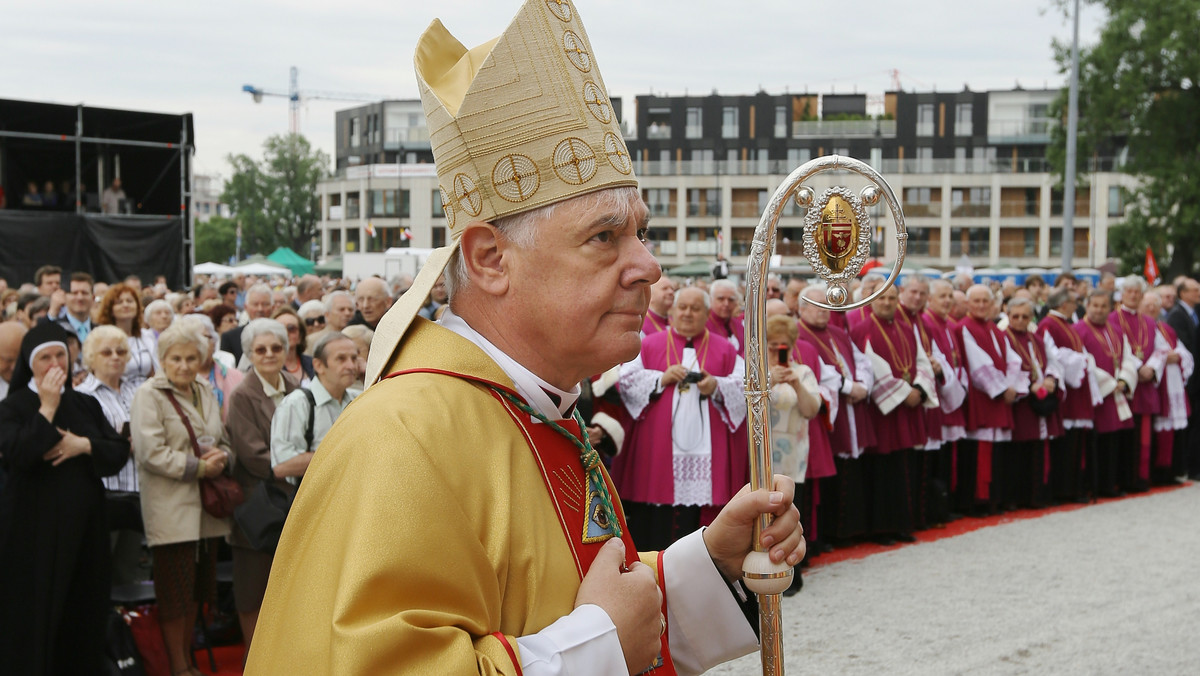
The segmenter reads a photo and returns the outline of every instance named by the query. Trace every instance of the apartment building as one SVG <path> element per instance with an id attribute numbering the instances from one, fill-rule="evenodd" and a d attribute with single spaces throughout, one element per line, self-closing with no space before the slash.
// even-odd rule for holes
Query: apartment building
<path id="1" fill-rule="evenodd" d="M 1047 167 L 1046 152 L 1055 124 L 1046 113 L 1058 90 L 1013 90 L 980 92 L 889 92 L 875 98 L 866 94 L 778 94 L 636 97 L 634 117 L 626 123 L 626 138 L 652 219 L 650 235 L 655 253 L 666 267 L 722 253 L 733 261 L 748 254 L 752 234 L 772 194 L 790 172 L 814 157 L 836 153 L 865 161 L 884 176 L 902 204 L 909 236 L 908 255 L 914 265 L 952 268 L 966 255 L 974 265 L 1055 266 L 1061 261 L 1063 197 Z M 319 185 L 322 200 L 321 245 L 325 257 L 344 255 L 348 262 L 363 254 L 379 254 L 391 247 L 436 247 L 445 244 L 447 234 L 419 101 L 386 101 L 338 113 L 337 175 Z M 1074 266 L 1091 267 L 1109 259 L 1107 228 L 1123 218 L 1122 188 L 1133 179 L 1116 171 L 1123 159 L 1119 144 L 1109 154 L 1090 158 L 1075 200 Z M 784 209 L 778 226 L 777 249 L 786 264 L 801 263 L 802 211 L 792 203 Z M 871 209 L 875 255 L 894 259 L 896 247 L 891 218 L 883 203 Z M 842 184 L 857 190 L 867 183 L 857 176 L 821 174 L 809 183 L 816 190 Z"/>

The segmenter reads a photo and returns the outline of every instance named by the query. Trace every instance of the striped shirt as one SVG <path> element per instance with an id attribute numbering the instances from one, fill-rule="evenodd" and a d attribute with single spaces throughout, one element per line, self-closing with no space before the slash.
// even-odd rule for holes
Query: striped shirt
<path id="1" fill-rule="evenodd" d="M 119 432 L 130 420 L 130 410 L 137 387 L 127 378 L 122 377 L 119 386 L 119 390 L 115 390 L 90 373 L 86 380 L 75 389 L 80 393 L 90 395 L 99 402 L 106 418 L 115 431 Z M 117 475 L 101 478 L 106 488 L 114 491 L 139 492 L 138 480 L 135 462 L 132 453 L 127 463 Z"/>

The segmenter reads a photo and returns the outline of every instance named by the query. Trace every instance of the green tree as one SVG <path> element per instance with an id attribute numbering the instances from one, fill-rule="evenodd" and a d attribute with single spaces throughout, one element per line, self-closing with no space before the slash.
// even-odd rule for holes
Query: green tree
<path id="1" fill-rule="evenodd" d="M 225 264 L 235 255 L 236 247 L 236 222 L 231 219 L 219 216 L 214 216 L 205 222 L 197 221 L 195 225 L 195 259 L 197 263 L 210 262 Z"/>
<path id="2" fill-rule="evenodd" d="M 1083 0 L 1104 9 L 1107 15 L 1097 44 L 1080 47 L 1078 176 L 1086 178 L 1091 158 L 1114 155 L 1124 145 L 1129 157 L 1122 170 L 1138 178 L 1136 187 L 1126 193 L 1125 223 L 1111 231 L 1110 251 L 1119 252 L 1125 269 L 1141 271 L 1147 244 L 1153 246 L 1165 277 L 1196 272 L 1200 250 L 1200 106 L 1200 48 L 1200 0 Z M 1061 177 L 1065 167 L 1065 127 L 1057 129 L 1049 152 L 1050 160 Z M 1070 44 L 1055 43 L 1056 59 L 1064 75 L 1070 72 Z M 1067 93 L 1064 88 L 1052 114 L 1065 116 Z M 1053 0 L 1065 12 L 1070 12 L 1070 0 Z"/>
<path id="3" fill-rule="evenodd" d="M 316 234 L 320 214 L 317 183 L 326 177 L 330 159 L 324 152 L 313 149 L 307 139 L 297 134 L 274 135 L 265 141 L 263 160 L 256 161 L 244 154 L 228 156 L 233 171 L 222 194 L 222 201 L 229 205 L 234 222 L 241 224 L 243 235 L 242 252 L 269 254 L 279 246 L 288 246 L 301 255 L 308 254 L 311 240 Z"/>

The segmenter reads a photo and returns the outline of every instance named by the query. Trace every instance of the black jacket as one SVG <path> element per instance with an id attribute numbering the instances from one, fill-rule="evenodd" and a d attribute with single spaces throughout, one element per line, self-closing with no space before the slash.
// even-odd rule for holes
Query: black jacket
<path id="1" fill-rule="evenodd" d="M 1200 333 L 1182 302 L 1177 302 L 1168 314 L 1166 322 L 1176 333 L 1182 344 L 1195 356 L 1200 355 Z M 1195 369 L 1186 384 L 1186 389 L 1189 395 L 1194 398 L 1200 395 L 1200 379 Z"/>

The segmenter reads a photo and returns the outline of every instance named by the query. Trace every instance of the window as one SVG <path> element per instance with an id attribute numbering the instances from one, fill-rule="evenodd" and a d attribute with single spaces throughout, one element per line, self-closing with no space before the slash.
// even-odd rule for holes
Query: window
<path id="1" fill-rule="evenodd" d="M 807 148 L 789 148 L 787 152 L 787 169 L 788 173 L 805 163 L 811 160 L 811 150 Z"/>
<path id="2" fill-rule="evenodd" d="M 736 107 L 728 106 L 723 108 L 722 115 L 722 138 L 730 139 L 738 137 L 739 127 L 739 112 Z"/>
<path id="3" fill-rule="evenodd" d="M 934 108 L 933 104 L 919 104 L 917 111 L 917 136 L 934 136 Z"/>
<path id="4" fill-rule="evenodd" d="M 967 173 L 967 147 L 955 147 L 954 169 L 955 173 Z"/>
<path id="5" fill-rule="evenodd" d="M 660 151 L 659 155 L 660 171 L 660 175 L 666 175 L 672 173 L 672 158 L 671 151 L 665 149 Z"/>
<path id="6" fill-rule="evenodd" d="M 369 192 L 370 198 L 369 217 L 376 217 L 405 218 L 409 216 L 409 191 L 387 190 L 372 190 Z"/>
<path id="7" fill-rule="evenodd" d="M 940 257 L 940 229 L 936 228 L 911 227 L 907 229 L 909 235 L 907 246 L 907 253 L 918 256 L 925 256 L 935 258 Z"/>
<path id="8" fill-rule="evenodd" d="M 952 216 L 959 217 L 990 217 L 991 199 L 991 188 L 970 188 L 968 189 L 952 189 Z"/>
<path id="9" fill-rule="evenodd" d="M 706 175 L 715 173 L 714 158 L 714 151 L 710 149 L 704 150 L 691 150 L 691 162 L 690 173 L 694 175 Z"/>
<path id="10" fill-rule="evenodd" d="M 971 136 L 973 133 L 973 104 L 969 103 L 961 103 L 956 104 L 955 115 L 955 132 L 956 136 Z"/>
<path id="11" fill-rule="evenodd" d="M 787 108 L 784 106 L 775 106 L 775 113 L 774 136 L 777 138 L 785 138 L 787 135 Z"/>
<path id="12" fill-rule="evenodd" d="M 719 216 L 721 211 L 720 198 L 720 191 L 717 189 L 688 189 L 688 216 Z"/>
<path id="13" fill-rule="evenodd" d="M 1038 258 L 1038 228 L 1002 228 L 999 233 L 999 255 L 1003 258 Z"/>
<path id="14" fill-rule="evenodd" d="M 903 210 L 906 216 L 913 217 L 941 217 L 941 188 L 911 187 L 904 190 L 904 197 Z"/>
<path id="15" fill-rule="evenodd" d="M 1111 217 L 1123 217 L 1125 212 L 1124 197 L 1122 188 L 1118 186 L 1111 186 L 1108 191 L 1108 215 Z"/>
<path id="16" fill-rule="evenodd" d="M 432 191 L 432 196 L 431 200 L 432 206 L 432 216 L 436 218 L 443 217 L 445 216 L 442 202 L 441 191 L 436 189 Z"/>
<path id="17" fill-rule="evenodd" d="M 673 217 L 676 215 L 674 201 L 674 190 L 670 189 L 657 188 L 643 190 L 643 198 L 648 208 L 650 216 L 658 216 Z"/>
<path id="18" fill-rule="evenodd" d="M 1077 227 L 1073 229 L 1073 258 L 1086 258 L 1088 255 L 1089 243 L 1088 239 L 1089 235 L 1089 229 Z M 1049 249 L 1050 256 L 1062 256 L 1062 249 L 1063 227 L 1050 228 L 1049 237 Z"/>
<path id="19" fill-rule="evenodd" d="M 652 226 L 648 229 L 647 236 L 647 246 L 655 255 L 672 256 L 678 254 L 677 239 L 677 233 L 674 227 L 658 227 Z"/>
<path id="20" fill-rule="evenodd" d="M 646 135 L 648 139 L 671 139 L 671 133 L 670 108 L 650 108 L 647 113 L 647 128 Z"/>
<path id="21" fill-rule="evenodd" d="M 348 126 L 349 147 L 358 147 L 360 144 L 360 119 L 356 117 L 350 117 L 347 122 Z"/>
<path id="22" fill-rule="evenodd" d="M 340 228 L 329 229 L 329 249 L 326 253 L 329 255 L 340 255 L 343 253 L 342 248 L 342 232 Z"/>
<path id="23" fill-rule="evenodd" d="M 769 151 L 766 149 L 757 149 L 755 152 L 755 161 L 753 171 L 754 174 L 764 175 L 769 173 Z"/>
<path id="24" fill-rule="evenodd" d="M 446 246 L 446 228 L 442 226 L 432 226 L 432 247 L 437 248 Z"/>
<path id="25" fill-rule="evenodd" d="M 951 256 L 956 258 L 963 255 L 971 257 L 985 257 L 989 255 L 989 228 L 951 228 L 950 250 Z"/>
<path id="26" fill-rule="evenodd" d="M 685 138 L 690 139 L 698 139 L 703 137 L 703 128 L 702 109 L 698 107 L 688 107 L 686 111 L 686 119 Z"/>
<path id="27" fill-rule="evenodd" d="M 916 152 L 917 167 L 916 170 L 919 173 L 933 173 L 933 151 L 932 147 L 917 147 Z"/>

